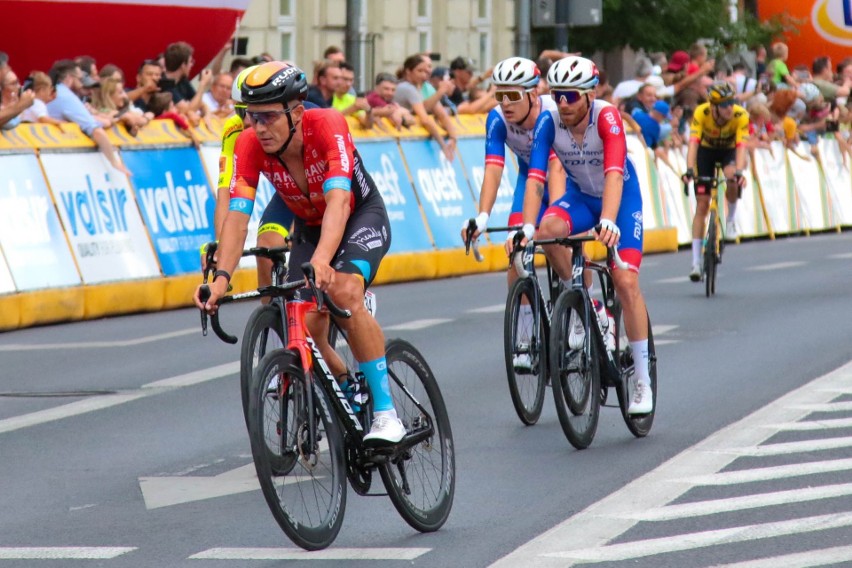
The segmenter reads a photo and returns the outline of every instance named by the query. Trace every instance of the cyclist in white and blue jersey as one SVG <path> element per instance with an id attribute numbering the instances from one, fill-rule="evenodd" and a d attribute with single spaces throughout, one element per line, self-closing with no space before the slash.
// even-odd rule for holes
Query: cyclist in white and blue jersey
<path id="1" fill-rule="evenodd" d="M 637 387 L 628 409 L 629 414 L 647 414 L 653 410 L 653 395 L 650 385 L 648 345 L 648 322 L 645 302 L 639 286 L 638 276 L 643 244 L 642 201 L 636 170 L 627 154 L 625 133 L 619 112 L 612 104 L 595 100 L 595 87 L 599 80 L 597 67 L 590 59 L 570 56 L 553 63 L 546 78 L 557 110 L 542 113 L 536 124 L 523 211 L 525 239 L 533 238 L 539 214 L 539 199 L 544 193 L 545 171 L 552 152 L 557 155 L 567 174 L 566 192 L 541 217 L 537 238 L 559 238 L 586 232 L 600 223 L 602 232 L 596 234 L 597 240 L 608 246 L 617 246 L 620 256 L 630 266 L 626 271 L 612 266 L 615 289 L 623 305 L 626 332 L 636 358 Z M 572 269 L 570 249 L 559 245 L 544 246 L 546 255 L 563 281 L 570 281 Z M 569 335 L 569 347 L 576 348 L 583 343 L 581 325 L 578 339 L 576 329 Z"/>
<path id="2" fill-rule="evenodd" d="M 499 105 L 489 112 L 486 123 L 486 151 L 484 175 L 480 193 L 479 212 L 476 218 L 476 230 L 472 239 L 477 238 L 486 227 L 500 187 L 505 161 L 505 146 L 508 145 L 518 158 L 519 171 L 508 221 L 508 225 L 521 225 L 525 190 L 535 122 L 542 112 L 556 109 L 549 95 L 539 95 L 540 71 L 533 61 L 519 57 L 513 57 L 497 63 L 492 73 L 492 84 L 497 87 L 493 93 Z M 556 158 L 553 154 L 548 169 L 549 186 L 539 201 L 538 213 L 542 215 L 549 204 L 549 199 L 561 196 L 565 186 L 565 174 Z M 521 325 L 532 322 L 532 310 L 526 305 L 521 308 Z M 517 277 L 516 270 L 510 266 L 507 276 L 510 289 Z M 516 367 L 525 368 L 529 364 L 525 361 L 516 361 Z M 467 222 L 462 229 L 462 239 L 466 238 Z M 510 243 L 515 232 L 510 232 L 506 242 Z M 517 357 L 528 359 L 529 355 L 521 355 Z"/>

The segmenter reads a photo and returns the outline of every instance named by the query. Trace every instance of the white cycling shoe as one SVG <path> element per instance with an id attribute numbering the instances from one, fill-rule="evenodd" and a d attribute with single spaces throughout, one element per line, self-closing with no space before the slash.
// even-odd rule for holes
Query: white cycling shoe
<path id="1" fill-rule="evenodd" d="M 726 231 L 725 236 L 727 241 L 736 241 L 738 235 L 734 221 L 728 221 L 726 224 Z"/>
<path id="2" fill-rule="evenodd" d="M 532 369 L 532 364 L 530 355 L 527 353 L 518 353 L 513 356 L 513 366 L 516 371 L 521 372 L 530 372 Z M 518 347 L 521 349 L 521 346 Z"/>
<path id="3" fill-rule="evenodd" d="M 628 414 L 635 415 L 650 414 L 653 410 L 653 392 L 649 384 L 639 381 L 641 382 L 637 382 L 633 397 L 628 408 Z"/>
<path id="4" fill-rule="evenodd" d="M 571 314 L 569 323 L 570 329 L 568 339 L 568 345 L 570 349 L 582 349 L 584 344 L 585 336 L 585 329 L 582 319 L 576 311 L 572 311 Z"/>
<path id="5" fill-rule="evenodd" d="M 701 266 L 698 262 L 692 265 L 692 269 L 689 275 L 689 277 L 692 282 L 696 282 L 700 281 L 701 277 Z"/>
<path id="6" fill-rule="evenodd" d="M 398 418 L 395 410 L 377 411 L 374 416 L 370 431 L 364 438 L 365 444 L 372 445 L 383 445 L 394 444 L 400 442 L 406 434 L 406 430 L 400 419 Z"/>

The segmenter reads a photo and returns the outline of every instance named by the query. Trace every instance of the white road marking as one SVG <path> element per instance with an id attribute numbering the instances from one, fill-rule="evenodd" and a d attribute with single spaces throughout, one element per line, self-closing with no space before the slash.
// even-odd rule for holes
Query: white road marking
<path id="1" fill-rule="evenodd" d="M 153 382 L 142 386 L 139 390 L 129 391 L 91 397 L 60 406 L 0 420 L 0 434 L 95 411 L 123 404 L 167 391 L 233 375 L 239 372 L 239 362 L 237 361 Z"/>
<path id="2" fill-rule="evenodd" d="M 290 548 L 212 548 L 193 555 L 189 559 L 240 560 L 413 560 L 429 552 L 431 548 L 336 548 L 314 551 Z"/>
<path id="3" fill-rule="evenodd" d="M 0 351 L 41 351 L 63 349 L 109 348 L 134 346 L 173 338 L 200 332 L 199 327 L 194 327 L 160 334 L 125 340 L 107 341 L 75 342 L 43 344 L 14 344 L 0 345 Z"/>
<path id="4" fill-rule="evenodd" d="M 615 561 L 639 558 L 653 555 L 739 542 L 743 542 L 852 526 L 852 513 L 839 513 L 792 520 L 744 526 L 679 535 L 675 538 L 667 537 L 630 542 L 593 548 L 573 550 L 546 554 L 549 558 L 587 562 Z"/>
<path id="5" fill-rule="evenodd" d="M 618 518 L 626 518 L 641 521 L 666 521 L 676 519 L 708 515 L 724 512 L 820 500 L 852 495 L 852 484 L 837 484 L 766 493 L 729 498 L 700 501 L 660 507 L 644 511 L 636 511 L 620 515 L 613 515 Z"/>
<path id="6" fill-rule="evenodd" d="M 781 443 L 747 447 L 721 448 L 715 451 L 719 453 L 727 453 L 739 456 L 748 456 L 759 457 L 785 455 L 805 452 L 852 447 L 852 437 L 842 437 L 838 438 L 832 438 L 785 443 Z"/>
<path id="7" fill-rule="evenodd" d="M 710 568 L 777 568 L 782 566 L 786 568 L 809 568 L 839 564 L 852 558 L 852 546 L 845 546 L 816 550 L 811 550 L 803 552 L 753 560 L 721 565 L 716 565 Z"/>
<path id="8" fill-rule="evenodd" d="M 658 325 L 652 325 L 652 331 L 655 336 L 661 335 L 677 329 L 680 325 L 666 325 L 662 324 Z"/>
<path id="9" fill-rule="evenodd" d="M 776 270 L 799 267 L 807 264 L 806 262 L 800 261 L 789 261 L 787 262 L 783 262 L 771 264 L 761 265 L 746 268 L 746 270 L 755 271 L 767 271 Z"/>
<path id="10" fill-rule="evenodd" d="M 138 549 L 134 547 L 0 547 L 0 560 L 18 560 L 41 559 L 47 560 L 70 559 L 111 559 Z"/>
<path id="11" fill-rule="evenodd" d="M 833 255 L 829 255 L 828 258 L 833 259 L 852 259 L 852 252 L 848 253 L 842 253 Z"/>
<path id="12" fill-rule="evenodd" d="M 454 321 L 452 319 L 440 318 L 435 318 L 433 319 L 425 319 L 415 320 L 408 322 L 391 326 L 385 326 L 384 330 L 403 330 L 407 331 L 418 330 Z"/>
<path id="13" fill-rule="evenodd" d="M 496 304 L 479 308 L 472 309 L 465 311 L 468 313 L 497 313 L 505 311 L 506 303 Z"/>
<path id="14" fill-rule="evenodd" d="M 795 422 L 807 416 L 812 406 L 825 404 L 838 396 L 836 389 L 845 389 L 852 385 L 852 362 L 797 389 L 758 410 L 749 416 L 719 431 L 673 458 L 654 470 L 642 476 L 495 562 L 490 566 L 509 568 L 522 565 L 526 568 L 541 567 L 567 568 L 574 564 L 569 560 L 590 561 L 625 559 L 722 543 L 778 536 L 852 525 L 852 513 L 848 513 L 713 531 L 607 546 L 610 541 L 632 528 L 638 521 L 613 517 L 665 506 L 695 486 L 688 481 L 707 474 L 726 475 L 717 473 L 731 463 L 746 449 L 753 456 L 758 446 L 774 435 L 773 431 L 760 427 L 765 424 Z M 775 444 L 775 449 L 802 450 L 790 444 Z M 809 451 L 814 449 L 815 442 L 807 442 Z M 745 475 L 744 471 L 729 474 Z M 799 464 L 803 470 L 808 464 Z"/>
<path id="15" fill-rule="evenodd" d="M 683 276 L 672 277 L 668 278 L 655 280 L 653 283 L 656 284 L 679 284 L 686 283 L 695 284 L 690 280 L 688 274 Z"/>
<path id="16" fill-rule="evenodd" d="M 852 411 L 852 401 L 848 402 L 823 403 L 802 405 L 797 405 L 795 408 L 812 412 L 845 412 Z"/>
<path id="17" fill-rule="evenodd" d="M 841 419 L 835 419 L 819 420 L 767 425 L 762 427 L 773 429 L 779 431 L 807 431 L 831 429 L 844 428 L 848 428 L 852 427 L 852 418 L 843 418 Z"/>
<path id="18" fill-rule="evenodd" d="M 754 469 L 731 471 L 687 478 L 676 481 L 698 485 L 729 485 L 795 477 L 848 470 L 852 470 L 852 458 L 846 459 L 829 460 L 817 462 L 810 462 Z"/>

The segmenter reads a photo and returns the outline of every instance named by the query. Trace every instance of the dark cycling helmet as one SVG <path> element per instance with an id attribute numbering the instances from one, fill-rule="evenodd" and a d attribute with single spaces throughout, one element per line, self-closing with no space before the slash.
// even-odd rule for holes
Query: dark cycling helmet
<path id="1" fill-rule="evenodd" d="M 285 105 L 290 101 L 296 100 L 303 101 L 307 96 L 308 86 L 305 73 L 298 67 L 281 62 L 275 61 L 259 65 L 246 76 L 241 88 L 242 100 L 243 104 L 256 104 L 281 103 Z"/>
<path id="2" fill-rule="evenodd" d="M 709 89 L 708 94 L 709 102 L 714 105 L 729 101 L 733 101 L 735 94 L 731 85 L 725 81 L 718 81 L 713 83 Z"/>

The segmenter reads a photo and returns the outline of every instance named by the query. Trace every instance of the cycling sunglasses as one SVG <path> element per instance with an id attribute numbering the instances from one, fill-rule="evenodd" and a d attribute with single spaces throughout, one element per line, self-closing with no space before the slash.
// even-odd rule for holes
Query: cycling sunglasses
<path id="1" fill-rule="evenodd" d="M 502 90 L 496 90 L 494 93 L 494 97 L 498 102 L 498 104 L 507 103 L 513 104 L 519 102 L 523 99 L 525 94 L 531 91 L 531 89 L 525 89 L 521 91 L 504 89 Z"/>
<path id="2" fill-rule="evenodd" d="M 573 104 L 577 102 L 590 91 L 589 90 L 567 89 L 551 89 L 550 93 L 554 101 L 558 104 L 564 101 L 568 104 Z"/>
<path id="3" fill-rule="evenodd" d="M 734 105 L 734 101 L 732 100 L 727 100 L 729 101 L 725 101 L 717 103 L 716 102 L 716 106 L 723 108 L 728 108 Z"/>
<path id="4" fill-rule="evenodd" d="M 290 113 L 291 108 L 287 110 L 253 111 L 246 111 L 246 117 L 253 123 L 257 123 L 266 126 L 271 124 L 278 120 L 279 117 Z"/>

